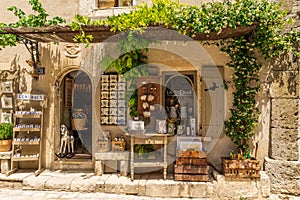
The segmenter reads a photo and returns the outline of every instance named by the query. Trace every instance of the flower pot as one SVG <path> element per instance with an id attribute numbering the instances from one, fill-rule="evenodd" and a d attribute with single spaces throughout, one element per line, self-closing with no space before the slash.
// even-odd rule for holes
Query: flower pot
<path id="1" fill-rule="evenodd" d="M 11 138 L 10 140 L 0 140 L 0 152 L 6 152 L 11 150 L 12 142 Z"/>
<path id="2" fill-rule="evenodd" d="M 222 159 L 222 163 L 223 171 L 225 177 L 238 178 L 259 178 L 260 176 L 260 165 L 259 160 L 254 159 L 256 158 L 246 159 L 231 159 L 227 157 L 223 157 Z"/>

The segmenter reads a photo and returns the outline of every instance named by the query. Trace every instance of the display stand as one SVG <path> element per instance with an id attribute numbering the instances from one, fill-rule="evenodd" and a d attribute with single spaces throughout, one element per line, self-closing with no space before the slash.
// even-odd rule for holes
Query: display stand
<path id="1" fill-rule="evenodd" d="M 162 167 L 163 169 L 163 179 L 166 180 L 167 174 L 167 148 L 168 136 L 172 136 L 168 134 L 161 134 L 155 133 L 151 134 L 137 135 L 128 133 L 124 134 L 129 137 L 131 142 L 130 149 L 130 163 L 131 179 L 133 182 L 134 178 L 134 169 L 138 167 Z M 163 159 L 155 160 L 143 161 L 139 161 L 135 160 L 134 155 L 134 145 L 136 144 L 158 144 L 163 145 Z"/>
<path id="2" fill-rule="evenodd" d="M 41 159 L 42 149 L 43 123 L 43 111 L 47 104 L 47 101 L 44 95 L 36 94 L 17 94 L 17 105 L 19 110 L 15 112 L 14 118 L 14 122 L 15 126 L 13 130 L 12 154 L 11 163 L 11 170 L 6 173 L 7 177 L 13 173 L 18 170 L 18 162 L 25 162 L 38 161 L 38 168 L 35 172 L 36 177 L 43 171 Z"/>

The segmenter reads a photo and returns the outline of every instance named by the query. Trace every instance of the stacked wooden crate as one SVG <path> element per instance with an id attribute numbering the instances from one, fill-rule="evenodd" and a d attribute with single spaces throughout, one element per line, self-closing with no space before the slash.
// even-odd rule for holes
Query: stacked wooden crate
<path id="1" fill-rule="evenodd" d="M 188 150 L 177 150 L 176 153 L 176 163 L 174 167 L 174 179 L 177 181 L 209 181 L 209 167 L 207 164 L 207 156 L 206 152 L 202 151 Z"/>

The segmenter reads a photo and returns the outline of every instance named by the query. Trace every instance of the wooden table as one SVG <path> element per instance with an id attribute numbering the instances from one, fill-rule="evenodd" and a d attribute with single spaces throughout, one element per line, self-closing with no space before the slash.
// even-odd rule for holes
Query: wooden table
<path id="1" fill-rule="evenodd" d="M 134 180 L 134 169 L 138 167 L 162 167 L 163 169 L 163 176 L 164 180 L 166 180 L 167 172 L 167 150 L 168 136 L 172 136 L 169 134 L 161 134 L 155 133 L 147 134 L 137 134 L 139 135 L 127 133 L 125 135 L 129 137 L 130 137 L 130 164 L 131 180 Z M 157 160 L 145 161 L 135 162 L 134 147 L 135 144 L 156 144 L 163 145 L 163 159 L 159 161 Z"/>

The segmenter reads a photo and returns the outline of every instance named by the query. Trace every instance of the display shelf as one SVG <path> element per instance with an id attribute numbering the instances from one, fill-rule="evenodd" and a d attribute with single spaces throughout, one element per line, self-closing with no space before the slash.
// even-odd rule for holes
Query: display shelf
<path id="1" fill-rule="evenodd" d="M 111 74 L 103 74 L 101 77 L 100 103 L 100 105 L 101 125 L 126 125 L 126 118 L 127 114 L 126 109 L 126 102 L 125 98 L 126 94 L 126 83 L 123 77 L 123 75 Z"/>
<path id="2" fill-rule="evenodd" d="M 35 161 L 39 160 L 39 157 L 37 156 L 33 157 L 13 157 L 11 158 L 13 162 L 14 161 Z"/>
<path id="3" fill-rule="evenodd" d="M 13 115 L 17 118 L 41 118 L 42 115 L 40 114 L 24 114 L 26 115 L 18 114 Z"/>
<path id="4" fill-rule="evenodd" d="M 35 173 L 36 176 L 40 174 L 43 171 L 41 158 L 42 148 L 43 126 L 43 111 L 47 104 L 47 100 L 44 95 L 38 94 L 17 94 L 17 105 L 19 110 L 15 112 L 14 118 L 14 122 L 15 126 L 13 129 L 12 155 L 11 162 L 11 170 L 6 173 L 7 177 L 18 170 L 18 162 L 34 161 L 38 161 L 37 166 L 38 169 Z M 38 111 L 34 110 L 38 108 Z"/>
<path id="5" fill-rule="evenodd" d="M 36 132 L 42 130 L 39 128 L 15 128 L 17 127 L 13 128 L 13 131 L 18 132 L 16 131 L 20 131 L 29 132 L 27 131 L 31 132 L 30 131 L 34 132 L 35 131 Z"/>
<path id="6" fill-rule="evenodd" d="M 41 143 L 38 141 L 13 141 L 12 144 L 15 145 L 38 145 Z"/>

